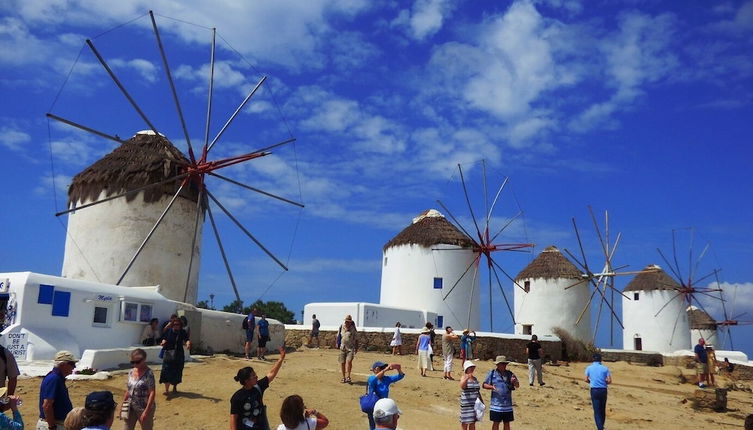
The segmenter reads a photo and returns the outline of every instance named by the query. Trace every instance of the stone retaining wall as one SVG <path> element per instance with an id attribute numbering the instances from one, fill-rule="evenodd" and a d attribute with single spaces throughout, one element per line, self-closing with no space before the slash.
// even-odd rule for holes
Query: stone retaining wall
<path id="1" fill-rule="evenodd" d="M 484 360 L 493 359 L 498 355 L 505 355 L 512 361 L 525 363 L 527 359 L 525 348 L 530 339 L 526 336 L 512 336 L 494 335 L 486 336 L 479 334 L 473 344 L 474 358 L 479 358 Z M 388 352 L 392 350 L 389 345 L 393 335 L 393 328 L 382 329 L 359 330 L 358 335 L 359 346 L 360 350 Z M 286 325 L 285 336 L 286 345 L 298 348 L 306 344 L 310 329 L 303 326 Z M 554 340 L 539 339 L 545 360 L 561 360 L 561 343 L 558 339 Z M 414 354 L 416 342 L 420 333 L 414 329 L 415 333 L 409 332 L 410 329 L 402 329 L 402 354 Z M 320 330 L 319 339 L 321 348 L 335 348 L 337 330 Z M 436 355 L 441 355 L 441 337 L 440 330 L 436 330 L 437 334 L 432 347 Z M 455 340 L 456 356 L 459 356 L 459 340 Z"/>
<path id="2" fill-rule="evenodd" d="M 662 354 L 658 353 L 635 351 L 612 350 L 602 349 L 601 353 L 603 361 L 611 362 L 622 361 L 634 364 L 644 364 L 652 366 L 661 366 L 665 364 L 665 358 Z"/>

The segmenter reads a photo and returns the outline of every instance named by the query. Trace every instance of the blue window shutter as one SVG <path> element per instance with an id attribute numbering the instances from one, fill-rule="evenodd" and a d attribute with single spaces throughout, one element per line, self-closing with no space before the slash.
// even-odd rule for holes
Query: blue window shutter
<path id="1" fill-rule="evenodd" d="M 71 292 L 57 291 L 54 294 L 52 304 L 52 316 L 58 316 L 67 317 L 69 316 L 70 306 Z"/>
<path id="2" fill-rule="evenodd" d="M 38 304 L 52 304 L 53 300 L 54 286 L 50 285 L 41 284 L 39 285 Z"/>
<path id="3" fill-rule="evenodd" d="M 439 277 L 435 277 L 434 280 L 433 288 L 436 289 L 442 289 L 443 287 L 443 278 Z"/>
<path id="4" fill-rule="evenodd" d="M 437 327 L 443 327 L 443 317 L 442 315 L 438 315 L 437 318 Z"/>

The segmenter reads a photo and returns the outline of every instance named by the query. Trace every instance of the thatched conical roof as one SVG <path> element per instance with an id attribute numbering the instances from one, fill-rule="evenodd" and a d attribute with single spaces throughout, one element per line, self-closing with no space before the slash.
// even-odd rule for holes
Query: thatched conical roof
<path id="1" fill-rule="evenodd" d="M 171 144 L 165 137 L 149 132 L 140 132 L 120 145 L 119 147 L 76 175 L 73 179 L 68 191 L 69 204 L 97 199 L 103 190 L 109 196 L 150 184 L 157 183 L 181 173 L 182 170 L 189 162 L 178 149 Z M 144 190 L 144 201 L 149 202 L 159 201 L 165 194 L 173 195 L 181 185 L 179 180 Z M 196 190 L 187 187 L 180 195 L 195 201 L 199 198 Z M 133 193 L 126 196 L 127 201 L 133 200 L 139 193 Z"/>
<path id="2" fill-rule="evenodd" d="M 515 280 L 544 278 L 542 279 L 582 279 L 582 272 L 560 252 L 558 248 L 554 246 L 550 246 L 545 249 L 516 276 Z"/>
<path id="3" fill-rule="evenodd" d="M 465 248 L 473 247 L 473 241 L 452 224 L 440 213 L 433 208 L 422 213 L 413 220 L 413 223 L 404 229 L 392 239 L 384 245 L 383 249 L 385 252 L 388 248 L 406 244 L 415 244 L 427 247 L 440 244 L 456 245 Z"/>
<path id="4" fill-rule="evenodd" d="M 689 306 L 687 310 L 688 317 L 690 329 L 694 329 L 711 330 L 716 329 L 716 322 L 709 314 L 702 310 L 694 306 Z"/>
<path id="5" fill-rule="evenodd" d="M 681 288 L 681 285 L 679 284 L 662 270 L 658 265 L 651 264 L 642 269 L 647 272 L 636 275 L 627 285 L 623 291 L 644 291 L 665 290 L 669 290 Z"/>

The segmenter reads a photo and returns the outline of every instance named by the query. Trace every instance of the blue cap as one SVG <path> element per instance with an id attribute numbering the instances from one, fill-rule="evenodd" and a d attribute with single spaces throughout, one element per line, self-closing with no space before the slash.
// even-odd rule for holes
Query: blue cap
<path id="1" fill-rule="evenodd" d="M 385 367 L 388 365 L 385 363 L 380 361 L 376 361 L 372 366 L 372 370 L 379 368 Z"/>
<path id="2" fill-rule="evenodd" d="M 116 404 L 113 398 L 113 394 L 109 391 L 98 391 L 90 393 L 86 396 L 85 403 L 85 409 L 93 411 L 106 411 L 115 410 Z"/>

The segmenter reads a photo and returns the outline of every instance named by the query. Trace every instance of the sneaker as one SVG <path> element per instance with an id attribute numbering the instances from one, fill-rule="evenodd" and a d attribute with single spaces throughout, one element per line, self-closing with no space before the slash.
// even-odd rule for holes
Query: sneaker
<path id="1" fill-rule="evenodd" d="M 700 383 L 698 384 L 699 388 L 706 388 L 706 385 L 702 383 Z"/>
<path id="2" fill-rule="evenodd" d="M 529 383 L 529 386 L 533 386 L 534 384 L 533 383 Z"/>
<path id="3" fill-rule="evenodd" d="M 538 385 L 543 386 L 546 384 L 543 382 L 542 382 Z"/>

